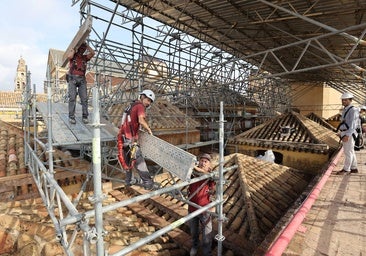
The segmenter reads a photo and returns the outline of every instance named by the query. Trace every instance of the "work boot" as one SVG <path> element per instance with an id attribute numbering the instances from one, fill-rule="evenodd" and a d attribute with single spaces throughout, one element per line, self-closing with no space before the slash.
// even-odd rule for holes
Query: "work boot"
<path id="1" fill-rule="evenodd" d="M 69 118 L 70 125 L 71 124 L 76 124 L 76 122 L 75 118 Z"/>
<path id="2" fill-rule="evenodd" d="M 351 173 L 350 171 L 347 171 L 343 169 L 341 170 L 337 172 L 336 171 L 336 175 L 347 175 Z"/>
<path id="3" fill-rule="evenodd" d="M 82 120 L 84 124 L 88 124 L 89 123 L 88 118 L 82 118 Z"/>
<path id="4" fill-rule="evenodd" d="M 144 184 L 143 185 L 144 189 L 149 190 L 151 191 L 156 190 L 160 188 L 160 184 L 155 182 L 152 183 Z"/>
<path id="5" fill-rule="evenodd" d="M 139 183 L 138 179 L 137 179 L 133 177 L 131 180 L 132 181 L 126 181 L 126 186 L 128 187 Z"/>

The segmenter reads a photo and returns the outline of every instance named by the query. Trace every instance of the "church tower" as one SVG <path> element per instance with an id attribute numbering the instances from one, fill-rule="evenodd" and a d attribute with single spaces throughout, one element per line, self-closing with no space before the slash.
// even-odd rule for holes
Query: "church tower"
<path id="1" fill-rule="evenodd" d="M 27 81 L 27 67 L 23 58 L 21 57 L 18 61 L 18 63 L 15 80 L 15 87 L 14 91 L 17 92 L 22 92 L 25 90 Z"/>

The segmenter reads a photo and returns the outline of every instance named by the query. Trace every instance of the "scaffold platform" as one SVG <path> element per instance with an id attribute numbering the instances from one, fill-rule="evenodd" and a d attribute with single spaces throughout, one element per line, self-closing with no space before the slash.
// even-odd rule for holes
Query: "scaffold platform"
<path id="1" fill-rule="evenodd" d="M 75 114 L 76 124 L 70 124 L 68 116 L 68 103 L 52 103 L 51 111 L 52 135 L 53 145 L 62 145 L 88 144 L 92 143 L 93 137 L 93 122 L 91 115 L 93 115 L 89 114 L 89 123 L 85 125 L 82 121 L 82 112 L 81 105 L 77 103 Z M 118 128 L 104 118 L 100 117 L 100 139 L 102 142 L 109 141 L 115 141 L 117 136 Z M 48 130 L 50 127 L 50 122 L 48 116 L 49 111 L 47 103 L 41 102 L 37 102 L 37 110 L 41 115 Z"/>

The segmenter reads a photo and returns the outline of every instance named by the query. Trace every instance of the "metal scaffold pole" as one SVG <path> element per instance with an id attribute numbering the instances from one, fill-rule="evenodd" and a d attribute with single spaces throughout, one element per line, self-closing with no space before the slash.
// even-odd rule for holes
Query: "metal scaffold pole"
<path id="1" fill-rule="evenodd" d="M 94 86 L 93 91 L 93 124 L 92 122 L 93 130 L 92 155 L 93 172 L 94 192 L 94 199 L 93 197 L 95 208 L 95 223 L 96 231 L 97 251 L 97 255 L 100 256 L 104 255 L 104 246 L 103 233 L 104 235 L 103 226 L 103 216 L 102 203 L 103 199 L 101 178 L 102 180 L 101 169 L 101 154 L 100 131 L 100 120 L 99 105 L 98 101 L 99 97 L 98 88 Z"/>
<path id="2" fill-rule="evenodd" d="M 224 183 L 225 183 L 223 174 L 224 170 L 224 120 L 223 107 L 223 103 L 224 102 L 220 101 L 220 109 L 219 132 L 219 177 L 217 187 L 217 195 L 219 204 L 217 205 L 218 209 L 218 233 L 215 238 L 218 242 L 217 256 L 221 256 L 222 254 L 222 243 L 225 238 L 223 235 L 223 223 L 224 219 L 223 206 L 223 187 Z"/>

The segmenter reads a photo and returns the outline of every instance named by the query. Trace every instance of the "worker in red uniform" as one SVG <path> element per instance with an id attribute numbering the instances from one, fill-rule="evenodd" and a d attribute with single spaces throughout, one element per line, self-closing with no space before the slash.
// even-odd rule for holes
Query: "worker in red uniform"
<path id="1" fill-rule="evenodd" d="M 129 186 L 138 183 L 136 179 L 132 177 L 132 168 L 135 167 L 141 179 L 142 186 L 146 189 L 151 190 L 156 188 L 148 169 L 140 148 L 137 144 L 138 140 L 139 131 L 142 126 L 149 134 L 153 134 L 146 120 L 146 116 L 145 109 L 149 107 L 155 100 L 155 95 L 153 91 L 146 89 L 141 92 L 138 100 L 134 101 L 125 111 L 122 120 L 118 136 L 118 158 L 123 168 L 126 172 L 126 176 L 125 181 L 127 186 Z"/>
<path id="2" fill-rule="evenodd" d="M 87 83 L 85 75 L 87 68 L 87 62 L 93 57 L 95 53 L 93 49 L 84 41 L 77 49 L 73 49 L 69 52 L 68 56 L 69 62 L 69 71 L 67 75 L 69 102 L 68 108 L 69 112 L 69 120 L 70 124 L 76 124 L 75 113 L 76 103 L 76 99 L 77 95 L 79 95 L 82 107 L 82 120 L 84 124 L 88 124 L 88 106 Z"/>
<path id="3" fill-rule="evenodd" d="M 199 236 L 202 231 L 202 252 L 204 256 L 208 256 L 211 255 L 212 237 L 212 223 L 210 211 L 206 211 L 190 220 L 190 230 L 192 238 L 192 247 L 190 251 L 190 255 L 193 256 L 197 255 L 200 243 Z M 194 203 L 200 206 L 205 206 L 211 202 L 210 198 L 215 192 L 215 182 L 210 179 L 206 179 L 190 184 L 188 190 L 189 196 L 189 200 Z M 206 174 L 212 171 L 211 164 L 211 156 L 206 153 L 200 156 L 198 166 L 195 166 L 193 173 L 195 175 Z M 190 214 L 198 209 L 194 206 L 189 204 L 188 211 Z"/>

